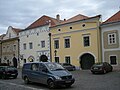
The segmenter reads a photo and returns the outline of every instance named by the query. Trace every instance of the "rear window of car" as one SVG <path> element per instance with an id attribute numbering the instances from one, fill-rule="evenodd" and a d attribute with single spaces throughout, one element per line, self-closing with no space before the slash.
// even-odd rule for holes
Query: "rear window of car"
<path id="1" fill-rule="evenodd" d="M 10 70 L 16 70 L 16 68 L 14 67 L 8 67 L 5 69 Z"/>
<path id="2" fill-rule="evenodd" d="M 103 66 L 103 63 L 97 63 L 95 64 L 93 65 L 95 66 Z"/>
<path id="3" fill-rule="evenodd" d="M 23 69 L 30 69 L 30 64 L 25 64 L 23 67 Z"/>

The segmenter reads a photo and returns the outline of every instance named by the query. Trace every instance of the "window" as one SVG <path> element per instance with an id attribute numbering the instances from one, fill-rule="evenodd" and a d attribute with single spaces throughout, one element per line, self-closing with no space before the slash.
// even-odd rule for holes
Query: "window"
<path id="1" fill-rule="evenodd" d="M 70 40 L 71 39 L 67 38 L 65 40 L 65 48 L 70 48 Z"/>
<path id="2" fill-rule="evenodd" d="M 65 63 L 70 63 L 68 64 L 72 63 L 70 61 L 70 56 L 66 56 L 68 57 L 65 57 Z"/>
<path id="3" fill-rule="evenodd" d="M 33 49 L 33 44 L 31 43 L 33 42 L 29 43 L 29 48 L 32 49 Z"/>
<path id="4" fill-rule="evenodd" d="M 69 28 L 72 29 L 72 27 Z"/>
<path id="5" fill-rule="evenodd" d="M 59 63 L 59 57 L 55 57 L 55 62 L 58 63 Z"/>
<path id="6" fill-rule="evenodd" d="M 44 72 L 45 69 L 47 69 L 45 65 L 41 63 L 40 62 L 39 69 L 40 71 Z"/>
<path id="7" fill-rule="evenodd" d="M 45 41 L 41 41 L 41 47 L 44 48 L 45 46 Z"/>
<path id="8" fill-rule="evenodd" d="M 112 65 L 116 65 L 118 63 L 116 61 L 117 57 L 115 56 L 110 56 L 110 64 Z"/>
<path id="9" fill-rule="evenodd" d="M 32 64 L 31 70 L 32 69 L 34 71 L 38 71 L 39 69 L 39 64 Z"/>
<path id="10" fill-rule="evenodd" d="M 13 46 L 14 50 L 16 50 L 16 45 Z"/>
<path id="11" fill-rule="evenodd" d="M 23 49 L 26 50 L 26 43 L 23 44 Z"/>
<path id="12" fill-rule="evenodd" d="M 85 36 L 84 38 L 83 36 L 84 44 L 85 48 L 86 46 L 90 46 L 90 43 L 89 36 Z"/>
<path id="13" fill-rule="evenodd" d="M 9 33 L 9 38 L 11 38 L 11 33 Z"/>
<path id="14" fill-rule="evenodd" d="M 61 31 L 61 29 L 58 29 L 58 31 Z"/>
<path id="15" fill-rule="evenodd" d="M 108 44 L 115 44 L 116 42 L 116 33 L 111 33 L 113 34 L 108 34 Z"/>
<path id="16" fill-rule="evenodd" d="M 59 48 L 59 40 L 54 40 L 54 48 L 57 49 Z"/>
<path id="17" fill-rule="evenodd" d="M 85 27 L 85 24 L 82 24 L 82 27 Z"/>
<path id="18" fill-rule="evenodd" d="M 39 33 L 37 33 L 37 36 L 39 36 Z"/>
<path id="19" fill-rule="evenodd" d="M 24 59 L 24 63 L 26 63 L 26 59 Z"/>

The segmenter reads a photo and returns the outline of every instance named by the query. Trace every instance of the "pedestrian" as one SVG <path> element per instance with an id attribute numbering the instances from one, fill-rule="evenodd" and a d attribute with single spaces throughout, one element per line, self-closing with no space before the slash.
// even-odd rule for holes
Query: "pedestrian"
<path id="1" fill-rule="evenodd" d="M 15 55 L 14 53 L 13 62 L 13 66 L 17 68 L 17 60 L 15 56 Z"/>

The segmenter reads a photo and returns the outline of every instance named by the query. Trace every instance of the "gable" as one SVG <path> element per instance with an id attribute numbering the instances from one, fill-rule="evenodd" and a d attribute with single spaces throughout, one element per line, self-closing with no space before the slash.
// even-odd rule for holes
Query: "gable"
<path id="1" fill-rule="evenodd" d="M 9 26 L 6 34 L 3 38 L 3 40 L 4 40 L 17 37 L 17 33 L 13 30 L 12 26 Z"/>

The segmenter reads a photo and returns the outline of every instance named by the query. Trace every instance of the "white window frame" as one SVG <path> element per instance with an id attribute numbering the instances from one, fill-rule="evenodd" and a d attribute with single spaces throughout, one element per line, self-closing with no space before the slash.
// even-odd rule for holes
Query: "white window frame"
<path id="1" fill-rule="evenodd" d="M 29 49 L 33 49 L 33 43 L 31 41 L 29 44 Z"/>
<path id="2" fill-rule="evenodd" d="M 109 35 L 108 33 L 108 43 L 109 45 L 116 44 L 116 33 L 110 33 Z M 114 34 L 115 38 L 114 36 L 115 40 L 114 44 L 112 39 L 112 43 L 110 43 L 110 34 L 112 36 Z M 113 37 L 111 38 L 113 39 Z"/>
<path id="3" fill-rule="evenodd" d="M 41 48 L 45 48 L 46 44 L 45 46 L 45 40 L 42 40 L 41 43 Z M 43 44 L 44 41 L 44 46 Z"/>
<path id="4" fill-rule="evenodd" d="M 23 50 L 26 50 L 27 48 L 27 44 L 25 43 L 23 43 Z"/>
<path id="5" fill-rule="evenodd" d="M 91 45 L 91 39 L 90 35 L 83 35 L 83 46 L 86 47 L 90 47 Z M 85 46 L 84 43 L 84 37 L 89 37 L 89 46 Z"/>
<path id="6" fill-rule="evenodd" d="M 64 48 L 71 48 L 71 40 L 70 36 L 66 36 L 68 37 L 64 37 Z M 66 47 L 65 44 L 65 39 L 69 39 L 70 47 Z"/>

